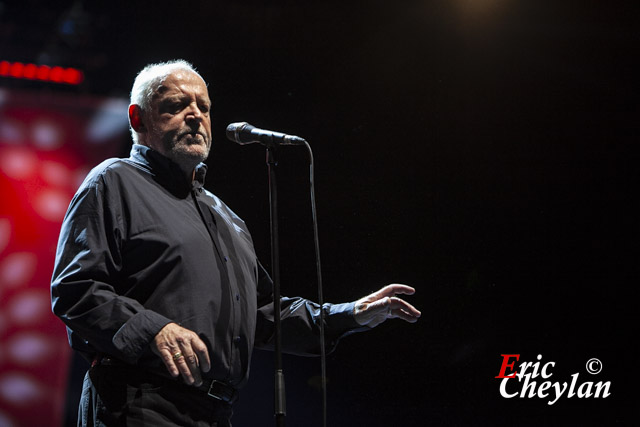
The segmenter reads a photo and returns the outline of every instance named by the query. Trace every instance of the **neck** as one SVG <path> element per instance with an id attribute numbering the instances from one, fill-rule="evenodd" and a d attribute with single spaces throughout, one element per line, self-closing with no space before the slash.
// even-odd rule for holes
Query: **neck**
<path id="1" fill-rule="evenodd" d="M 195 169 L 202 159 L 193 156 L 184 154 L 179 152 L 162 150 L 155 147 L 140 140 L 139 144 L 146 146 L 170 160 L 178 166 L 183 173 L 188 183 L 194 182 L 195 174 Z"/>

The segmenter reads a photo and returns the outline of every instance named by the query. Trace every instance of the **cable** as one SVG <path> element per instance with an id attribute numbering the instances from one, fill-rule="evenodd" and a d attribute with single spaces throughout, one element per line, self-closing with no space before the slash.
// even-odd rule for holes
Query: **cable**
<path id="1" fill-rule="evenodd" d="M 317 273 L 318 303 L 320 306 L 320 347 L 321 369 L 322 412 L 323 427 L 327 427 L 327 398 L 326 375 L 326 362 L 325 339 L 325 316 L 323 292 L 319 240 L 315 194 L 314 173 L 314 161 L 312 149 L 309 144 L 305 141 L 306 146 L 310 157 L 310 190 L 312 218 L 314 233 L 316 267 Z"/>

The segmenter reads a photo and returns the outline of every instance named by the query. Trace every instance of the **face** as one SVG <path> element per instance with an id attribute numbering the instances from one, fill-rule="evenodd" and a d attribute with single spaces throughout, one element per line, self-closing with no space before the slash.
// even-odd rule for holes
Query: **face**
<path id="1" fill-rule="evenodd" d="M 205 82 L 197 75 L 187 70 L 179 70 L 167 76 L 155 93 L 150 103 L 150 111 L 143 113 L 146 124 L 147 132 L 145 139 L 147 145 L 177 163 L 185 170 L 189 172 L 200 162 L 207 158 L 211 147 L 211 122 L 210 113 L 211 103 Z"/>

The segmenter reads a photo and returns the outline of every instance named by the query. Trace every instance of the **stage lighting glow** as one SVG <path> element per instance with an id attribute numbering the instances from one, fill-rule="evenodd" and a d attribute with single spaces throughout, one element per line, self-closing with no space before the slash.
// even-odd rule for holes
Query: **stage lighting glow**
<path id="1" fill-rule="evenodd" d="M 70 85 L 79 85 L 84 79 L 84 75 L 82 71 L 77 68 L 56 66 L 51 67 L 47 65 L 38 65 L 31 63 L 24 64 L 20 62 L 12 62 L 4 60 L 0 62 L 0 77 L 9 77 L 18 79 L 37 80 Z"/>
<path id="2" fill-rule="evenodd" d="M 0 335 L 3 335 L 7 329 L 8 321 L 7 323 L 6 317 L 4 313 L 0 312 Z M 0 347 L 0 364 L 4 363 L 3 362 L 4 347 Z M 2 290 L 0 287 L 0 295 Z"/>
<path id="3" fill-rule="evenodd" d="M 17 425 L 12 421 L 11 421 L 9 417 L 1 412 L 0 413 L 0 426 L 5 427 L 14 427 Z"/>
<path id="4" fill-rule="evenodd" d="M 28 281 L 32 277 L 36 270 L 37 260 L 36 256 L 30 252 L 14 252 L 5 258 L 0 265 L 0 282 L 2 282 L 4 288 L 11 288 L 22 285 Z"/>
<path id="5" fill-rule="evenodd" d="M 122 131 L 128 128 L 128 120 L 127 113 L 128 101 L 124 99 L 108 99 L 101 105 L 91 121 L 87 129 L 87 140 L 92 143 L 100 144 L 105 142 Z"/>
<path id="6" fill-rule="evenodd" d="M 8 245 L 11 237 L 11 221 L 7 218 L 0 218 L 0 255 Z"/>
<path id="7" fill-rule="evenodd" d="M 56 346 L 50 338 L 41 333 L 25 332 L 14 335 L 7 343 L 7 356 L 14 364 L 24 366 L 33 365 L 37 365 L 45 362 L 47 358 L 54 354 Z"/>
<path id="8" fill-rule="evenodd" d="M 48 80 L 50 71 L 50 67 L 44 65 L 39 67 L 36 73 L 36 78 L 39 80 Z"/>
<path id="9" fill-rule="evenodd" d="M 71 198 L 64 192 L 56 190 L 49 189 L 41 191 L 36 197 L 35 204 L 36 210 L 41 217 L 50 221 L 62 221 L 65 214 Z"/>
<path id="10" fill-rule="evenodd" d="M 46 319 L 50 310 L 50 306 L 48 289 L 35 289 L 21 292 L 12 298 L 5 308 L 8 320 L 14 326 L 18 326 L 22 327 L 30 325 L 35 325 Z"/>
<path id="11" fill-rule="evenodd" d="M 47 182 L 47 184 L 59 187 L 63 187 L 68 186 L 71 181 L 71 172 L 64 164 L 52 161 L 41 161 L 40 164 L 39 169 L 41 177 Z"/>
<path id="12" fill-rule="evenodd" d="M 34 144 L 40 149 L 51 150 L 58 148 L 63 143 L 62 130 L 54 123 L 47 120 L 42 120 L 33 124 L 32 135 Z"/>
<path id="13" fill-rule="evenodd" d="M 9 97 L 8 91 L 4 90 L 5 89 L 0 88 L 0 108 L 4 106 Z"/>
<path id="14" fill-rule="evenodd" d="M 0 123 L 0 141 L 5 144 L 12 144 L 21 143 L 24 138 L 24 132 L 23 128 L 22 123 L 12 120 L 8 118 L 4 118 Z"/>
<path id="15" fill-rule="evenodd" d="M 34 404 L 38 400 L 42 398 L 46 395 L 44 387 L 33 378 L 21 372 L 11 372 L 5 374 L 0 377 L 0 400 L 10 403 L 16 406 L 29 406 Z"/>
<path id="16" fill-rule="evenodd" d="M 0 149 L 2 156 L 0 159 L 0 170 L 7 176 L 18 181 L 25 180 L 32 176 L 35 172 L 38 164 L 37 157 L 32 150 L 20 148 L 10 148 L 6 149 Z"/>
<path id="17" fill-rule="evenodd" d="M 23 72 L 23 76 L 28 79 L 34 79 L 36 76 L 37 71 L 38 67 L 34 64 L 28 64 L 24 67 Z"/>
<path id="18" fill-rule="evenodd" d="M 75 190 L 91 167 L 104 159 L 115 155 L 127 133 L 126 100 L 100 100 L 92 97 L 37 91 L 0 89 L 0 192 L 3 196 L 0 211 L 0 427 L 11 426 L 14 420 L 21 420 L 20 425 L 42 425 L 43 418 L 50 425 L 62 425 L 61 419 L 70 351 L 64 326 L 52 313 L 49 285 L 60 224 Z M 0 60 L 0 72 L 4 77 L 13 78 L 10 73 L 37 80 L 73 81 L 78 76 L 66 68 L 28 64 L 17 65 Z"/>

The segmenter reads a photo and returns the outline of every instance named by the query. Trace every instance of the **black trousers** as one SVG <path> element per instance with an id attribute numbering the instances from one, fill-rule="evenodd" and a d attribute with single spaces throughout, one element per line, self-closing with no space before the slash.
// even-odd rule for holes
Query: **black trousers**
<path id="1" fill-rule="evenodd" d="M 170 379 L 144 373 L 125 366 L 97 365 L 89 370 L 85 376 L 78 414 L 78 426 L 99 427 L 125 426 L 130 427 L 153 426 L 186 426 L 231 427 L 232 406 L 209 396 L 195 388 L 184 385 Z"/>

